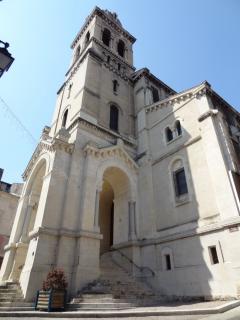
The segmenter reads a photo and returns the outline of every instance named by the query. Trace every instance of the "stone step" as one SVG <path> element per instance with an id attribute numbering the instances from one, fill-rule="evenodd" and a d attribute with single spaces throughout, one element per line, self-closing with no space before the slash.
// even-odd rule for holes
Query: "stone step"
<path id="1" fill-rule="evenodd" d="M 78 298 L 74 298 L 72 301 L 73 304 L 82 303 L 115 303 L 131 303 L 135 303 L 137 300 L 133 298 L 129 299 L 111 298 L 92 298 L 86 299 Z"/>
<path id="2" fill-rule="evenodd" d="M 5 302 L 12 301 L 22 301 L 23 299 L 20 295 L 19 297 L 13 296 L 9 296 L 11 297 L 0 297 L 0 303 L 4 302 L 7 301 Z"/>
<path id="3" fill-rule="evenodd" d="M 34 307 L 34 304 L 32 302 L 28 303 L 30 302 L 18 301 L 7 301 L 9 302 L 4 301 L 6 302 L 1 302 L 0 305 L 1 309 L 3 307 Z"/>
<path id="4" fill-rule="evenodd" d="M 5 289 L 1 288 L 0 291 L 0 295 L 3 294 L 9 294 L 14 293 L 15 294 L 17 292 L 21 293 L 20 292 L 20 290 L 10 289 L 5 288 L 7 289 Z"/>
<path id="5" fill-rule="evenodd" d="M 5 308 L 1 310 L 8 310 L 17 307 L 32 307 L 33 305 L 31 302 L 30 304 L 28 303 L 26 304 L 23 300 L 22 292 L 18 283 L 7 283 L 1 286 L 0 287 L 0 308 Z"/>
<path id="6" fill-rule="evenodd" d="M 76 303 L 78 304 L 71 303 L 67 305 L 67 308 L 70 309 L 81 309 L 94 310 L 98 309 L 104 310 L 109 309 L 107 310 L 120 309 L 125 309 L 132 308 L 136 306 L 135 304 L 121 302 L 117 303 L 105 302 L 97 303 L 91 302 L 93 303 L 87 302 L 89 303 L 82 302 L 84 303 Z"/>
<path id="7" fill-rule="evenodd" d="M 4 288 L 18 289 L 19 288 L 19 284 L 15 282 L 9 282 L 1 286 L 0 284 L 1 289 L 2 288 L 3 288 L 6 287 Z"/>
<path id="8" fill-rule="evenodd" d="M 145 306 L 156 305 L 157 297 L 148 286 L 140 281 L 138 281 L 130 275 L 111 259 L 111 253 L 101 255 L 100 266 L 100 277 L 86 286 L 79 295 L 72 300 L 69 306 L 74 309 L 94 310 L 99 309 L 103 310 L 122 309 L 126 309 L 138 306 L 147 305 Z"/>
<path id="9" fill-rule="evenodd" d="M 89 293 L 84 293 L 80 295 L 82 296 L 80 297 L 85 298 L 96 298 L 96 296 L 100 298 L 111 298 L 113 297 L 112 294 L 105 293 L 101 294 L 97 293 L 87 294 Z"/>
<path id="10" fill-rule="evenodd" d="M 1 307 L 0 305 L 0 312 L 7 311 L 12 311 L 10 312 L 17 311 L 34 311 L 34 307 L 30 306 L 32 307 L 17 306 L 5 307 Z"/>

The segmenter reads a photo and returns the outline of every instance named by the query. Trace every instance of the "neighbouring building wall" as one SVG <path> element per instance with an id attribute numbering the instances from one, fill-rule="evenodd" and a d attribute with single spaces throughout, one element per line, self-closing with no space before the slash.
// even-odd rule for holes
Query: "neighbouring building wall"
<path id="1" fill-rule="evenodd" d="M 22 189 L 22 184 L 11 184 L 1 181 L 1 177 L 0 179 L 0 266 L 1 266 L 4 254 L 4 247 L 8 242 L 17 208 L 19 197 L 20 194 Z"/>

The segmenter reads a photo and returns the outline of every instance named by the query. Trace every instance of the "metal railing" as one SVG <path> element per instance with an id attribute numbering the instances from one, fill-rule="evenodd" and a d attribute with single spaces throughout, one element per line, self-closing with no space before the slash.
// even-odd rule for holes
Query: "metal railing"
<path id="1" fill-rule="evenodd" d="M 150 271 L 151 276 L 155 276 L 155 273 L 150 267 L 146 266 L 139 266 L 130 258 L 126 255 L 120 250 L 118 249 L 114 249 L 113 252 L 117 252 L 118 253 L 123 257 L 131 264 L 141 273 L 139 274 L 145 274 L 144 276 L 146 276 L 145 272 L 144 270 L 148 271 L 149 273 Z"/>

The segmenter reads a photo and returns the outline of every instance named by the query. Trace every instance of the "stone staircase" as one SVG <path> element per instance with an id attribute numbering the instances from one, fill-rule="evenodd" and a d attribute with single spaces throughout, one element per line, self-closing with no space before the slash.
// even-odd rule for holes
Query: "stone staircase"
<path id="1" fill-rule="evenodd" d="M 159 297 L 144 283 L 136 280 L 112 260 L 110 251 L 101 256 L 100 263 L 100 277 L 89 284 L 84 288 L 79 293 L 68 305 L 68 310 L 77 310 L 81 309 L 88 310 L 112 310 L 127 309 L 142 306 L 150 306 L 157 305 L 160 301 Z"/>
<path id="2" fill-rule="evenodd" d="M 33 303 L 24 302 L 23 296 L 20 287 L 18 283 L 6 283 L 8 284 L 0 285 L 0 311 L 9 311 L 7 310 L 15 311 L 13 310 L 20 311 L 18 310 L 24 311 L 33 310 Z"/>

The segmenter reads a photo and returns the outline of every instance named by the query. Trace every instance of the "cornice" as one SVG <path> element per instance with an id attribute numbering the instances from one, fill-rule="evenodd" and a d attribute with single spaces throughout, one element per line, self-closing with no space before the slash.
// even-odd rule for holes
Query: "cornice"
<path id="1" fill-rule="evenodd" d="M 99 148 L 91 143 L 88 143 L 85 147 L 83 151 L 85 156 L 89 156 L 101 159 L 103 160 L 108 159 L 112 157 L 115 159 L 117 158 L 122 160 L 128 167 L 136 172 L 140 168 L 137 164 L 130 156 L 125 150 L 124 147 L 123 142 L 119 139 L 117 143 L 117 145 L 111 146 L 109 147 Z"/>
<path id="2" fill-rule="evenodd" d="M 193 89 L 185 91 L 184 91 L 181 93 L 171 96 L 166 99 L 159 101 L 156 103 L 152 105 L 148 106 L 145 107 L 145 112 L 147 113 L 151 112 L 156 111 L 164 107 L 171 106 L 175 104 L 176 103 L 184 102 L 185 101 L 192 98 L 198 98 L 198 99 L 203 96 L 206 95 L 209 90 L 209 87 L 208 87 L 204 84 L 197 87 L 195 87 L 195 90 Z"/>
<path id="3" fill-rule="evenodd" d="M 67 78 L 66 83 L 71 79 L 74 73 L 76 73 L 76 72 L 80 65 L 86 57 L 89 54 L 93 56 L 99 60 L 101 63 L 103 59 L 102 58 L 91 46 L 89 49 L 89 44 L 91 43 L 94 38 L 91 38 L 87 46 L 82 52 L 79 57 L 71 66 L 68 70 L 65 76 L 68 76 L 69 74 L 68 80 Z"/>
<path id="4" fill-rule="evenodd" d="M 145 76 L 146 77 L 158 86 L 160 85 L 165 88 L 168 92 L 170 94 L 176 94 L 176 91 L 174 90 L 165 83 L 159 79 L 150 72 L 148 68 L 144 67 L 146 68 L 141 69 L 137 71 L 133 74 L 131 76 L 131 80 L 134 84 L 135 83 L 140 79 Z"/>
<path id="5" fill-rule="evenodd" d="M 115 143 L 117 139 L 122 139 L 126 145 L 130 147 L 135 149 L 137 145 L 136 140 L 134 139 L 130 139 L 124 136 L 110 130 L 99 125 L 96 125 L 80 117 L 77 117 L 74 121 L 68 128 L 69 132 L 77 126 L 89 132 L 93 133 L 99 137 L 103 138 L 113 144 Z"/>
<path id="6" fill-rule="evenodd" d="M 103 65 L 108 69 L 119 76 L 121 78 L 125 81 L 129 83 L 130 81 L 129 77 L 126 75 L 120 72 L 110 64 L 106 62 L 104 62 Z"/>
<path id="7" fill-rule="evenodd" d="M 207 225 L 200 227 L 195 226 L 188 230 L 184 231 L 180 231 L 173 227 L 172 233 L 169 228 L 167 236 L 164 231 L 160 231 L 156 237 L 157 238 L 151 238 L 142 240 L 140 239 L 134 241 L 134 245 L 141 247 L 153 245 L 157 245 L 174 241 L 181 240 L 188 238 L 198 237 L 216 232 L 221 232 L 227 230 L 230 232 L 239 232 L 240 226 L 240 217 L 236 217 L 231 219 L 223 221 L 219 221 L 215 223 Z M 122 248 L 127 247 L 132 244 L 130 242 L 126 242 L 113 246 L 118 249 Z M 237 230 L 230 231 L 234 228 Z"/>
<path id="8" fill-rule="evenodd" d="M 84 237 L 88 238 L 92 238 L 101 240 L 102 239 L 102 235 L 99 233 L 91 231 L 85 230 L 78 230 L 60 229 L 53 228 L 47 227 L 42 227 L 42 226 L 32 230 L 29 234 L 29 238 L 32 239 L 41 235 L 42 234 L 58 237 L 60 236 L 64 237 L 77 238 Z"/>
<path id="9" fill-rule="evenodd" d="M 86 47 L 79 57 L 71 66 L 65 75 L 65 76 L 69 76 L 68 77 L 62 85 L 57 92 L 58 95 L 63 89 L 71 80 L 75 73 L 76 73 L 80 66 L 83 61 L 87 56 L 89 54 L 96 58 L 101 62 L 102 62 L 102 58 L 91 48 Z M 90 40 L 91 42 L 91 39 Z"/>
<path id="10" fill-rule="evenodd" d="M 97 59 L 101 63 L 103 62 L 103 58 L 91 47 L 89 49 L 89 43 L 90 45 L 92 41 L 98 44 L 103 49 L 112 55 L 117 59 L 123 64 L 134 71 L 135 69 L 134 67 L 127 63 L 127 62 L 117 55 L 107 47 L 102 44 L 99 40 L 94 37 L 91 37 L 89 41 L 88 45 L 82 52 L 79 57 L 71 66 L 66 73 L 65 76 L 68 77 L 64 83 L 62 85 L 57 92 L 58 95 L 63 89 L 71 80 L 72 78 L 79 68 L 84 59 L 86 58 L 88 54 Z M 114 68 L 112 68 L 112 71 L 116 73 L 120 76 L 125 80 L 127 80 L 132 81 L 130 76 L 127 76 L 121 73 L 117 70 Z M 108 65 L 105 61 L 104 64 L 107 68 L 109 66 Z"/>
<path id="11" fill-rule="evenodd" d="M 133 70 L 137 69 L 128 63 L 118 55 L 114 52 L 111 50 L 100 41 L 96 38 L 95 37 L 91 37 L 92 41 L 96 43 L 100 46 L 105 50 L 107 51 L 117 59 L 120 61 L 122 61 L 120 62 Z"/>
<path id="12" fill-rule="evenodd" d="M 96 15 L 100 16 L 104 21 L 118 32 L 122 34 L 125 37 L 132 43 L 133 43 L 137 40 L 131 34 L 122 27 L 120 26 L 113 20 L 102 10 L 98 7 L 95 7 L 91 14 L 88 17 L 85 23 L 73 41 L 71 45 L 71 47 L 73 50 L 81 36 L 85 31 L 88 27 L 90 23 Z"/>

